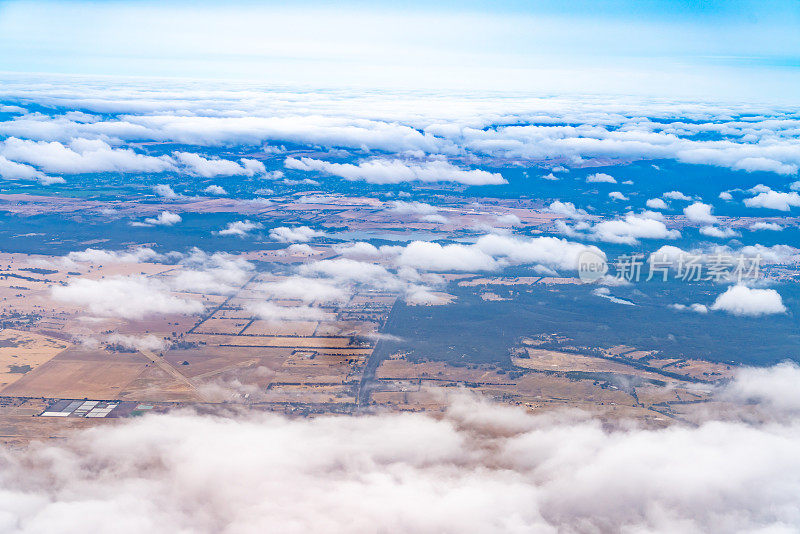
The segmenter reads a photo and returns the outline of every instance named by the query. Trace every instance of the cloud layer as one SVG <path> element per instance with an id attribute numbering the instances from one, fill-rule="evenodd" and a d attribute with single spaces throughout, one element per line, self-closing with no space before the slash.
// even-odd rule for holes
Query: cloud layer
<path id="1" fill-rule="evenodd" d="M 179 413 L 144 417 L 84 431 L 61 443 L 41 443 L 24 452 L 4 450 L 0 485 L 3 522 L 17 532 L 247 532 L 442 532 L 679 532 L 791 531 L 800 513 L 800 425 L 796 419 L 770 424 L 710 421 L 695 427 L 675 425 L 661 430 L 611 429 L 585 415 L 573 412 L 534 415 L 515 408 L 458 398 L 442 415 L 389 414 L 355 417 L 288 418 L 260 413 L 216 417 Z M 751 386 L 731 390 L 730 397 L 763 398 L 764 386 L 785 380 L 796 369 L 786 368 L 762 375 L 737 377 L 737 381 L 755 379 Z"/>

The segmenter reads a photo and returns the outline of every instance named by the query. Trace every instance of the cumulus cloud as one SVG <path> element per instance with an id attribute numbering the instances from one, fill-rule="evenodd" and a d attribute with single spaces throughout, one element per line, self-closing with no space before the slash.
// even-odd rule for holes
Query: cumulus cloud
<path id="1" fill-rule="evenodd" d="M 70 143 L 73 139 L 110 140 L 114 143 L 161 142 L 191 145 L 264 147 L 262 154 L 284 153 L 283 145 L 288 143 L 333 149 L 386 152 L 386 161 L 447 157 L 467 156 L 471 162 L 496 164 L 553 161 L 669 159 L 683 163 L 718 166 L 736 170 L 795 174 L 800 164 L 795 120 L 779 110 L 761 107 L 669 102 L 654 104 L 631 100 L 583 98 L 579 99 L 553 98 L 449 97 L 445 106 L 442 95 L 376 94 L 346 95 L 293 92 L 290 99 L 276 93 L 232 90 L 211 93 L 189 88 L 161 92 L 150 86 L 147 93 L 131 88 L 111 93 L 105 89 L 63 86 L 24 90 L 25 97 L 53 109 L 64 106 L 99 111 L 98 115 L 62 113 L 53 116 L 32 112 L 0 123 L 0 136 Z"/>
<path id="2" fill-rule="evenodd" d="M 706 314 L 709 310 L 707 306 L 697 303 L 688 305 L 678 304 L 673 304 L 669 306 L 676 310 L 682 311 L 686 310 L 691 311 L 697 313 Z"/>
<path id="3" fill-rule="evenodd" d="M 214 195 L 225 195 L 227 194 L 226 190 L 222 187 L 218 185 L 210 185 L 203 190 L 206 193 Z"/>
<path id="4" fill-rule="evenodd" d="M 95 280 L 84 278 L 73 278 L 65 285 L 53 286 L 51 292 L 54 299 L 84 308 L 93 315 L 134 319 L 141 319 L 149 315 L 180 314 L 193 314 L 202 312 L 204 308 L 200 302 L 185 299 L 172 295 L 169 288 L 160 281 L 142 276 L 118 276 Z"/>
<path id="5" fill-rule="evenodd" d="M 249 158 L 242 158 L 239 160 L 244 170 L 243 174 L 247 176 L 266 175 L 267 173 L 264 163 L 258 160 Z M 278 177 L 273 173 L 279 173 L 282 178 L 282 171 L 272 171 L 271 179 Z"/>
<path id="6" fill-rule="evenodd" d="M 742 403 L 750 403 L 755 402 L 766 405 L 774 410 L 781 412 L 795 412 L 800 411 L 800 368 L 796 363 L 787 361 L 771 367 L 762 368 L 754 367 L 746 367 L 737 370 L 733 380 L 725 386 L 722 397 L 731 398 Z"/>
<path id="7" fill-rule="evenodd" d="M 442 159 L 435 159 L 418 163 L 399 160 L 375 159 L 363 161 L 357 164 L 342 163 L 333 163 L 307 157 L 303 157 L 298 159 L 290 157 L 283 162 L 286 168 L 305 171 L 316 171 L 340 177 L 352 181 L 362 180 L 370 183 L 383 184 L 392 184 L 415 181 L 428 182 L 454 182 L 470 185 L 496 185 L 508 183 L 501 174 L 475 169 L 468 170 L 457 167 Z"/>
<path id="8" fill-rule="evenodd" d="M 366 242 L 356 242 L 352 243 L 347 243 L 334 245 L 334 250 L 341 255 L 351 257 L 376 258 L 380 256 L 380 252 L 378 248 L 371 244 Z"/>
<path id="9" fill-rule="evenodd" d="M 569 202 L 562 202 L 557 200 L 553 202 L 548 206 L 548 210 L 554 213 L 560 214 L 573 219 L 583 219 L 588 215 L 586 211 L 581 209 L 577 209 L 573 203 Z"/>
<path id="10" fill-rule="evenodd" d="M 138 247 L 128 251 L 112 251 L 101 249 L 88 248 L 83 251 L 74 251 L 67 254 L 64 259 L 70 262 L 86 262 L 101 265 L 111 263 L 137 263 L 155 260 L 162 257 L 152 249 L 148 247 Z"/>
<path id="11" fill-rule="evenodd" d="M 313 238 L 322 236 L 325 234 L 306 226 L 301 226 L 299 227 L 277 227 L 271 230 L 269 234 L 270 238 L 279 242 L 286 243 L 308 242 L 312 240 Z"/>
<path id="12" fill-rule="evenodd" d="M 378 251 L 396 266 L 411 268 L 424 271 L 490 271 L 512 264 L 538 264 L 550 267 L 569 269 L 577 269 L 578 257 L 580 253 L 589 250 L 603 256 L 599 249 L 555 237 L 521 238 L 507 235 L 490 234 L 480 237 L 474 244 L 442 244 L 424 241 L 414 241 L 404 246 L 383 246 Z"/>
<path id="13" fill-rule="evenodd" d="M 289 299 L 298 299 L 305 303 L 311 303 L 315 302 L 324 303 L 344 302 L 349 296 L 348 289 L 328 280 L 298 276 L 292 276 L 276 282 L 266 282 L 258 286 L 259 290 L 274 298 Z"/>
<path id="14" fill-rule="evenodd" d="M 665 198 L 674 200 L 691 201 L 692 198 L 682 193 L 683 192 L 673 190 L 665 193 L 662 195 L 664 199 Z"/>
<path id="15" fill-rule="evenodd" d="M 219 252 L 210 255 L 198 249 L 193 249 L 189 255 L 181 259 L 180 264 L 183 268 L 174 275 L 168 282 L 174 289 L 205 294 L 232 294 L 246 283 L 251 276 L 254 269 L 253 265 L 245 260 L 225 253 Z"/>
<path id="16" fill-rule="evenodd" d="M 26 180 L 37 181 L 45 185 L 65 182 L 64 178 L 53 176 L 49 176 L 37 170 L 32 166 L 12 161 L 0 155 L 0 179 L 9 180 Z"/>
<path id="17" fill-rule="evenodd" d="M 183 168 L 189 174 L 206 178 L 210 178 L 218 176 L 233 176 L 238 175 L 253 176 L 258 173 L 263 173 L 265 170 L 263 163 L 252 159 L 241 160 L 242 164 L 216 157 L 212 158 L 206 158 L 198 154 L 187 152 L 181 152 L 177 151 L 172 154 L 177 161 Z"/>
<path id="18" fill-rule="evenodd" d="M 298 270 L 299 274 L 310 277 L 317 276 L 329 277 L 341 281 L 351 283 L 359 283 L 375 287 L 396 288 L 398 284 L 396 277 L 389 272 L 385 267 L 372 263 L 346 258 L 338 258 L 327 260 L 321 260 L 301 265 Z"/>
<path id="19" fill-rule="evenodd" d="M 513 214 L 506 214 L 497 216 L 495 220 L 496 224 L 503 226 L 518 226 L 522 224 L 521 219 L 517 215 Z"/>
<path id="20" fill-rule="evenodd" d="M 515 264 L 538 264 L 561 269 L 576 270 L 578 266 L 578 259 L 581 253 L 590 251 L 601 257 L 605 257 L 604 253 L 596 247 L 585 245 L 554 237 L 518 238 L 518 237 L 489 234 L 479 238 L 475 244 L 476 248 L 489 255 L 500 258 Z"/>
<path id="21" fill-rule="evenodd" d="M 402 214 L 408 214 L 427 215 L 436 214 L 438 210 L 436 207 L 426 203 L 415 201 L 410 202 L 406 201 L 393 201 L 389 203 L 389 211 Z"/>
<path id="22" fill-rule="evenodd" d="M 651 209 L 667 210 L 669 207 L 667 203 L 663 200 L 659 198 L 654 198 L 646 200 L 646 206 Z"/>
<path id="23" fill-rule="evenodd" d="M 588 183 L 607 183 L 616 184 L 617 180 L 612 176 L 605 173 L 595 173 L 587 176 L 586 181 Z"/>
<path id="24" fill-rule="evenodd" d="M 740 234 L 731 228 L 721 228 L 714 226 L 704 226 L 698 231 L 703 235 L 716 238 L 729 238 L 739 236 Z"/>
<path id="25" fill-rule="evenodd" d="M 582 236 L 611 243 L 634 245 L 638 243 L 640 239 L 677 239 L 681 235 L 678 230 L 668 229 L 663 221 L 650 217 L 628 213 L 621 219 L 599 222 L 593 226 L 577 227 L 573 228 L 561 227 L 569 235 Z M 589 232 L 582 235 L 581 231 Z"/>
<path id="26" fill-rule="evenodd" d="M 180 197 L 172 188 L 172 187 L 166 184 L 158 184 L 152 188 L 155 194 L 166 199 L 174 199 Z"/>
<path id="27" fill-rule="evenodd" d="M 747 246 L 741 248 L 740 253 L 752 257 L 759 256 L 764 262 L 777 264 L 782 263 L 800 263 L 800 249 L 792 246 L 781 244 L 770 246 L 766 246 L 759 244 Z"/>
<path id="28" fill-rule="evenodd" d="M 4 467 L 0 482 L 5 520 L 30 532 L 113 532 L 123 525 L 140 533 L 217 532 L 221 527 L 240 532 L 432 532 L 791 532 L 799 514 L 800 426 L 795 420 L 776 424 L 712 421 L 695 426 L 675 425 L 659 429 L 615 428 L 579 413 L 533 414 L 522 409 L 472 400 L 455 400 L 441 415 L 404 413 L 345 417 L 290 418 L 256 411 L 227 417 L 177 412 L 141 417 L 72 434 L 64 441 L 36 444 L 24 450 L 3 449 Z M 795 399 L 792 372 L 773 376 L 743 376 L 738 379 L 753 381 L 740 393 L 759 399 L 784 388 Z"/>
<path id="29" fill-rule="evenodd" d="M 32 165 L 47 172 L 53 172 L 69 174 L 105 172 L 163 172 L 174 168 L 172 160 L 165 156 L 154 157 L 136 153 L 132 149 L 114 148 L 102 140 L 74 139 L 66 145 L 56 141 L 50 142 L 26 140 L 11 137 L 0 143 L 0 155 L 11 160 Z"/>
<path id="30" fill-rule="evenodd" d="M 260 319 L 273 322 L 298 321 L 308 320 L 319 321 L 329 321 L 335 319 L 335 314 L 326 311 L 320 308 L 304 305 L 280 306 L 270 301 L 250 304 L 247 307 L 252 314 Z"/>
<path id="31" fill-rule="evenodd" d="M 723 311 L 740 316 L 758 316 L 785 313 L 786 309 L 782 301 L 781 295 L 775 289 L 756 289 L 741 285 L 736 285 L 731 287 L 717 297 L 709 309 Z"/>
<path id="32" fill-rule="evenodd" d="M 176 224 L 182 221 L 181 216 L 176 213 L 164 210 L 155 218 L 146 218 L 144 222 L 149 225 L 171 226 Z"/>
<path id="33" fill-rule="evenodd" d="M 800 206 L 800 194 L 794 191 L 790 192 L 781 192 L 771 190 L 762 192 L 753 197 L 744 200 L 744 206 L 752 208 L 763 208 L 784 211 L 789 211 L 792 207 L 796 207 Z"/>
<path id="34" fill-rule="evenodd" d="M 444 271 L 493 270 L 498 268 L 497 261 L 493 257 L 477 247 L 467 245 L 455 244 L 442 245 L 434 242 L 414 241 L 404 247 L 400 247 L 399 253 L 394 261 L 399 265 L 423 270 Z M 392 250 L 386 247 L 381 249 L 387 251 Z"/>
<path id="35" fill-rule="evenodd" d="M 763 157 L 746 157 L 734 162 L 731 168 L 735 170 L 744 170 L 748 172 L 761 171 L 787 175 L 790 174 L 796 174 L 798 170 L 798 165 L 789 163 L 784 163 L 774 159 Z"/>
<path id="36" fill-rule="evenodd" d="M 629 200 L 629 198 L 619 191 L 609 192 L 608 196 L 613 200 L 625 201 Z"/>
<path id="37" fill-rule="evenodd" d="M 716 223 L 718 219 L 711 213 L 713 209 L 711 205 L 698 202 L 696 202 L 684 208 L 683 213 L 690 221 L 695 222 L 710 224 Z"/>
<path id="38" fill-rule="evenodd" d="M 164 340 L 153 335 L 138 336 L 130 335 L 126 335 L 117 333 L 109 335 L 105 338 L 106 343 L 119 346 L 131 350 L 144 350 L 158 352 L 165 350 L 168 346 Z"/>
<path id="39" fill-rule="evenodd" d="M 291 255 L 306 256 L 310 256 L 321 253 L 319 251 L 314 249 L 309 245 L 304 243 L 302 244 L 293 244 L 289 246 L 285 249 L 286 253 Z"/>
<path id="40" fill-rule="evenodd" d="M 754 231 L 781 231 L 785 228 L 779 224 L 761 221 L 759 221 L 754 223 L 749 226 L 749 230 Z"/>
<path id="41" fill-rule="evenodd" d="M 225 236 L 236 236 L 244 238 L 245 237 L 254 230 L 263 228 L 263 224 L 246 220 L 242 221 L 237 221 L 229 223 L 227 225 L 224 229 L 216 232 L 218 235 Z"/>

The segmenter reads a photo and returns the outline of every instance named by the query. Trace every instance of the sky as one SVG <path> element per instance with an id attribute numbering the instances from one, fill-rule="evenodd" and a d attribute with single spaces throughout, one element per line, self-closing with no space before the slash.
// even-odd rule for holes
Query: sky
<path id="1" fill-rule="evenodd" d="M 388 3 L 356 2 L 297 2 L 290 5 L 267 2 L 236 2 L 62 1 L 58 2 L 0 1 L 0 71 L 10 72 L 248 80 L 278 85 L 474 91 L 519 91 L 539 93 L 603 93 L 731 99 L 795 101 L 800 79 L 800 4 L 797 0 L 712 2 L 619 0 L 607 2 L 414 2 Z"/>

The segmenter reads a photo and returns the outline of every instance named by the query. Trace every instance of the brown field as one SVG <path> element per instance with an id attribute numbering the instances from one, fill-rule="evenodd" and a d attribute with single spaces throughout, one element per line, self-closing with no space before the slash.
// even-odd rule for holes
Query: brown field
<path id="1" fill-rule="evenodd" d="M 351 340 L 347 337 L 297 337 L 275 336 L 264 337 L 256 336 L 229 336 L 220 338 L 218 342 L 221 345 L 232 346 L 255 347 L 295 347 L 300 348 L 304 347 L 335 348 L 347 348 Z"/>
<path id="2" fill-rule="evenodd" d="M 141 363 L 131 362 L 63 360 L 51 360 L 4 389 L 2 394 L 16 396 L 41 396 L 45 397 L 119 399 L 126 386 L 140 375 L 147 367 L 143 359 Z"/>
<path id="3" fill-rule="evenodd" d="M 584 283 L 579 278 L 569 277 L 497 277 L 489 278 L 482 277 L 459 281 L 458 285 L 464 287 L 471 287 L 487 285 L 532 285 L 537 283 L 550 285 L 565 284 L 580 284 Z"/>
<path id="4" fill-rule="evenodd" d="M 594 357 L 577 354 L 542 349 L 530 348 L 525 348 L 529 358 L 518 356 L 512 358 L 512 363 L 517 366 L 528 369 L 563 371 L 608 372 L 631 372 L 631 368 L 623 364 L 609 361 Z"/>
<path id="5" fill-rule="evenodd" d="M 208 333 L 216 333 L 234 335 L 238 334 L 248 323 L 249 319 L 232 319 L 212 317 L 195 329 L 195 332 L 199 334 Z"/>
<path id="6" fill-rule="evenodd" d="M 319 323 L 315 321 L 296 321 L 276 322 L 272 321 L 256 320 L 242 333 L 249 335 L 267 335 L 300 336 L 313 336 Z"/>
<path id="7" fill-rule="evenodd" d="M 68 344 L 63 341 L 28 332 L 8 329 L 0 330 L 0 388 L 5 388 L 52 359 L 59 353 L 68 348 Z"/>

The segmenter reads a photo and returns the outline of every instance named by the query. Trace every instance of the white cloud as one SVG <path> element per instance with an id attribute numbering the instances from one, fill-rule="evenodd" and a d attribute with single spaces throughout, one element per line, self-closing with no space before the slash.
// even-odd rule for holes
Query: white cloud
<path id="1" fill-rule="evenodd" d="M 174 199 L 180 197 L 172 188 L 172 187 L 166 184 L 158 184 L 152 188 L 155 194 L 166 199 Z"/>
<path id="2" fill-rule="evenodd" d="M 227 194 L 226 190 L 222 187 L 218 185 L 210 185 L 203 190 L 206 193 L 214 195 L 227 195 Z"/>
<path id="3" fill-rule="evenodd" d="M 771 367 L 745 367 L 737 370 L 734 379 L 724 387 L 724 397 L 731 398 L 741 403 L 755 403 L 764 404 L 777 411 L 795 412 L 800 411 L 800 368 L 795 362 L 784 362 Z"/>
<path id="4" fill-rule="evenodd" d="M 400 285 L 396 277 L 389 272 L 385 267 L 368 262 L 354 260 L 349 258 L 336 258 L 338 259 L 322 260 L 301 265 L 298 270 L 299 274 L 306 277 L 315 276 L 322 276 L 350 283 L 359 283 L 375 287 L 396 288 Z"/>
<path id="5" fill-rule="evenodd" d="M 71 262 L 83 262 L 101 265 L 112 263 L 136 263 L 149 261 L 160 258 L 160 255 L 150 248 L 146 247 L 139 247 L 130 251 L 113 251 L 98 249 L 88 248 L 83 251 L 74 251 L 67 254 L 64 259 Z"/>
<path id="6" fill-rule="evenodd" d="M 646 206 L 651 209 L 667 210 L 669 207 L 667 203 L 663 200 L 659 198 L 654 198 L 646 200 Z"/>
<path id="7" fill-rule="evenodd" d="M 592 294 L 601 298 L 603 298 L 617 304 L 629 306 L 635 306 L 636 304 L 630 301 L 616 297 L 610 294 L 610 289 L 607 287 L 599 287 L 593 290 L 592 289 Z"/>
<path id="8" fill-rule="evenodd" d="M 449 219 L 443 215 L 439 214 L 431 214 L 427 215 L 420 216 L 420 220 L 426 222 L 430 222 L 438 224 L 447 224 L 449 221 Z"/>
<path id="9" fill-rule="evenodd" d="M 55 172 L 68 174 L 106 172 L 163 172 L 174 168 L 172 160 L 165 156 L 154 157 L 136 153 L 132 149 L 114 148 L 104 141 L 78 138 L 65 145 L 58 142 L 31 141 L 11 137 L 0 143 L 0 155 L 11 160 L 29 164 L 48 172 Z"/>
<path id="10" fill-rule="evenodd" d="M 151 278 L 137 275 L 133 276 L 118 276 L 97 280 L 82 278 L 73 278 L 65 285 L 52 286 L 52 296 L 56 300 L 86 308 L 89 313 L 100 316 L 111 316 L 129 319 L 141 319 L 147 316 L 158 314 L 193 314 L 202 312 L 204 308 L 200 302 L 180 298 L 170 294 L 170 289 L 163 283 Z"/>
<path id="11" fill-rule="evenodd" d="M 263 228 L 263 224 L 246 220 L 242 221 L 236 221 L 227 224 L 226 228 L 217 232 L 218 235 L 225 236 L 234 236 L 245 237 L 253 230 Z"/>
<path id="12" fill-rule="evenodd" d="M 166 349 L 167 345 L 164 340 L 153 335 L 138 336 L 130 335 L 126 335 L 117 333 L 109 335 L 105 338 L 106 343 L 113 345 L 118 345 L 124 348 L 132 350 L 146 350 L 155 352 L 159 352 Z"/>
<path id="13" fill-rule="evenodd" d="M 693 199 L 679 191 L 671 191 L 663 194 L 662 197 L 665 198 L 675 200 L 690 201 Z"/>
<path id="14" fill-rule="evenodd" d="M 770 187 L 763 184 L 756 184 L 758 185 L 752 187 L 747 190 L 747 192 L 754 195 L 771 191 L 773 190 Z"/>
<path id="15" fill-rule="evenodd" d="M 183 167 L 186 172 L 192 175 L 208 178 L 219 176 L 232 176 L 239 175 L 252 176 L 266 172 L 263 163 L 252 159 L 242 159 L 241 165 L 233 161 L 221 159 L 217 157 L 211 158 L 205 158 L 201 155 L 189 152 L 183 152 L 177 151 L 172 154 Z"/>
<path id="16" fill-rule="evenodd" d="M 578 258 L 583 251 L 591 251 L 600 256 L 605 257 L 604 253 L 596 247 L 585 245 L 554 237 L 547 237 L 523 238 L 490 234 L 479 238 L 475 245 L 476 248 L 494 257 L 501 258 L 515 264 L 538 264 L 561 269 L 576 270 L 578 265 Z"/>
<path id="17" fill-rule="evenodd" d="M 763 221 L 758 221 L 749 226 L 750 231 L 783 231 L 784 227 L 776 223 L 765 222 Z"/>
<path id="18" fill-rule="evenodd" d="M 616 184 L 617 180 L 612 176 L 605 173 L 595 173 L 587 176 L 586 181 L 588 183 L 609 183 Z"/>
<path id="19" fill-rule="evenodd" d="M 630 199 L 627 197 L 622 193 L 618 191 L 614 191 L 609 193 L 608 196 L 613 200 L 626 201 Z"/>
<path id="20" fill-rule="evenodd" d="M 419 241 L 413 241 L 401 249 L 395 261 L 398 265 L 422 270 L 447 271 L 495 270 L 499 266 L 494 258 L 480 249 L 480 246 L 475 247 L 467 245 L 455 244 L 442 245 L 433 242 Z"/>
<path id="21" fill-rule="evenodd" d="M 347 243 L 334 245 L 334 250 L 341 255 L 351 257 L 376 258 L 380 256 L 380 252 L 376 246 L 366 242 L 355 242 L 353 243 Z"/>
<path id="22" fill-rule="evenodd" d="M 698 202 L 696 202 L 686 207 L 683 211 L 684 215 L 692 222 L 706 223 L 711 224 L 716 223 L 718 219 L 711 213 L 713 209 L 711 205 Z"/>
<path id="23" fill-rule="evenodd" d="M 115 144 L 153 142 L 226 147 L 246 145 L 260 151 L 267 156 L 285 152 L 280 146 L 289 143 L 337 150 L 342 148 L 385 153 L 385 161 L 450 157 L 476 164 L 533 164 L 549 159 L 557 161 L 669 159 L 683 163 L 713 165 L 733 169 L 794 174 L 800 164 L 795 123 L 782 110 L 761 106 L 674 102 L 659 103 L 592 97 L 578 99 L 558 98 L 416 95 L 399 93 L 371 94 L 318 93 L 295 91 L 289 95 L 273 91 L 221 90 L 212 92 L 175 83 L 165 91 L 151 85 L 146 91 L 133 87 L 111 91 L 75 81 L 36 88 L 5 84 L 5 93 L 58 109 L 53 116 L 32 112 L 0 123 L 0 136 L 69 143 L 80 138 Z M 236 165 L 250 173 L 261 173 L 261 168 L 242 160 Z M 90 109 L 98 114 L 58 113 L 65 109 Z M 751 114 L 747 120 L 741 120 L 742 112 Z M 177 169 L 184 167 L 170 157 Z"/>
<path id="24" fill-rule="evenodd" d="M 288 168 L 297 170 L 322 172 L 353 181 L 360 180 L 377 184 L 392 184 L 415 181 L 430 182 L 439 182 L 448 181 L 471 185 L 496 185 L 508 183 L 499 173 L 492 173 L 477 169 L 467 170 L 457 167 L 442 159 L 435 159 L 418 163 L 399 160 L 375 159 L 363 161 L 356 165 L 347 163 L 332 163 L 316 159 L 304 157 L 298 159 L 290 157 L 286 159 L 284 164 Z"/>
<path id="25" fill-rule="evenodd" d="M 514 214 L 510 213 L 498 216 L 497 216 L 495 220 L 496 224 L 503 226 L 518 226 L 522 224 L 521 218 Z"/>
<path id="26" fill-rule="evenodd" d="M 266 175 L 267 173 L 264 163 L 258 160 L 249 158 L 240 158 L 240 162 L 244 170 L 243 174 L 247 176 Z M 284 174 L 280 171 L 272 171 L 271 178 L 275 178 L 277 176 L 273 173 L 280 173 L 280 178 Z"/>
<path id="27" fill-rule="evenodd" d="M 292 276 L 276 282 L 266 282 L 259 285 L 257 289 L 274 298 L 285 299 L 298 299 L 307 304 L 315 302 L 326 303 L 344 302 L 349 298 L 350 294 L 347 288 L 331 280 L 296 276 Z"/>
<path id="28" fill-rule="evenodd" d="M 285 250 L 287 254 L 301 256 L 310 256 L 322 253 L 318 250 L 314 249 L 309 245 L 304 243 L 300 244 L 295 243 L 287 247 Z"/>
<path id="29" fill-rule="evenodd" d="M 590 237 L 606 242 L 632 245 L 638 243 L 638 239 L 677 239 L 682 234 L 677 230 L 669 230 L 662 221 L 652 218 L 629 213 L 622 219 L 600 222 L 591 227 Z"/>
<path id="30" fill-rule="evenodd" d="M 175 274 L 169 282 L 173 288 L 183 291 L 188 291 L 206 294 L 234 294 L 252 275 L 253 265 L 245 260 L 231 255 L 219 252 L 210 255 L 198 249 L 193 249 L 190 254 L 179 262 L 183 268 Z"/>
<path id="31" fill-rule="evenodd" d="M 769 247 L 759 244 L 743 247 L 740 251 L 744 255 L 753 257 L 760 256 L 764 262 L 777 264 L 780 263 L 800 263 L 800 249 L 787 245 L 780 244 Z"/>
<path id="32" fill-rule="evenodd" d="M 717 297 L 709 309 L 725 311 L 734 315 L 745 316 L 758 316 L 782 313 L 786 311 L 780 294 L 773 289 L 755 289 L 742 285 L 732 286 Z"/>
<path id="33" fill-rule="evenodd" d="M 49 176 L 37 170 L 33 167 L 28 165 L 11 161 L 0 154 L 0 178 L 7 180 L 30 180 L 37 181 L 45 185 L 56 183 L 65 183 L 64 179 L 59 177 Z"/>
<path id="34" fill-rule="evenodd" d="M 391 201 L 389 204 L 390 211 L 402 214 L 409 214 L 428 215 L 437 213 L 438 209 L 436 207 L 426 203 L 415 201 L 410 202 L 406 201 Z"/>
<path id="35" fill-rule="evenodd" d="M 301 226 L 299 227 L 279 227 L 275 228 L 270 231 L 270 238 L 279 242 L 285 243 L 310 242 L 313 238 L 322 236 L 325 234 L 306 226 Z"/>
<path id="36" fill-rule="evenodd" d="M 263 320 L 273 322 L 296 321 L 303 321 L 307 320 L 316 321 L 329 321 L 335 319 L 335 315 L 320 308 L 303 305 L 281 306 L 271 302 L 251 303 L 246 307 L 253 315 Z"/>
<path id="37" fill-rule="evenodd" d="M 4 448 L 3 490 L 6 521 L 30 532 L 107 532 L 123 530 L 161 534 L 173 532 L 218 532 L 221 526 L 235 532 L 460 532 L 467 533 L 498 532 L 791 532 L 800 512 L 797 451 L 800 446 L 800 427 L 794 417 L 781 425 L 714 420 L 697 425 L 670 425 L 664 428 L 615 427 L 581 413 L 530 413 L 520 408 L 459 399 L 438 414 L 386 413 L 353 417 L 287 417 L 253 410 L 224 417 L 180 412 L 129 419 L 68 435 L 65 439 L 21 449 Z M 728 395 L 768 402 L 787 394 L 787 408 L 797 409 L 797 370 L 792 368 L 739 373 Z"/>
<path id="38" fill-rule="evenodd" d="M 735 170 L 744 170 L 748 172 L 761 171 L 768 172 L 772 172 L 785 175 L 790 174 L 796 174 L 798 170 L 798 165 L 794 164 L 783 163 L 774 159 L 763 157 L 746 157 L 734 162 L 731 168 Z"/>
<path id="39" fill-rule="evenodd" d="M 677 304 L 673 304 L 669 306 L 676 310 L 682 311 L 686 310 L 691 311 L 696 313 L 705 314 L 709 311 L 708 307 L 702 304 L 695 303 L 689 305 Z"/>
<path id="40" fill-rule="evenodd" d="M 548 205 L 548 210 L 554 213 L 560 214 L 573 219 L 582 219 L 587 216 L 587 212 L 581 209 L 577 209 L 572 202 L 562 202 L 557 200 Z"/>
<path id="41" fill-rule="evenodd" d="M 144 223 L 151 225 L 171 226 L 177 224 L 183 220 L 179 214 L 164 210 L 155 218 L 146 218 Z"/>
<path id="42" fill-rule="evenodd" d="M 714 226 L 704 226 L 698 231 L 703 235 L 711 237 L 723 239 L 728 238 L 739 236 L 740 234 L 731 228 L 721 228 Z"/>
<path id="43" fill-rule="evenodd" d="M 723 200 L 729 201 L 733 199 L 733 197 L 731 193 L 727 191 L 722 191 L 724 192 L 719 193 L 718 197 Z"/>
<path id="44" fill-rule="evenodd" d="M 762 192 L 751 198 L 745 199 L 744 203 L 746 207 L 755 208 L 764 208 L 785 211 L 789 211 L 792 207 L 796 207 L 800 206 L 800 194 L 794 191 L 790 192 L 779 192 L 771 190 L 766 192 Z"/>

